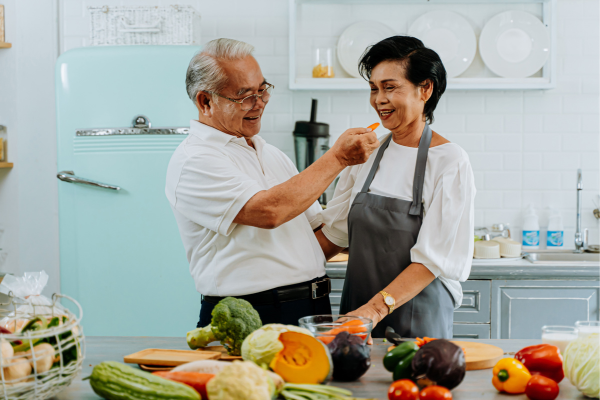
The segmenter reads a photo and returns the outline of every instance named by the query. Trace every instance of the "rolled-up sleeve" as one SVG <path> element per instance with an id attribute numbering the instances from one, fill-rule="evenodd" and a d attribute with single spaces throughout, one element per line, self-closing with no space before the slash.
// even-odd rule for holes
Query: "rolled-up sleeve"
<path id="1" fill-rule="evenodd" d="M 236 225 L 233 221 L 248 200 L 262 189 L 257 182 L 235 165 L 227 156 L 220 154 L 198 154 L 187 159 L 182 167 L 176 187 L 173 207 L 179 212 L 193 222 L 217 233 L 228 236 L 232 232 Z"/>
<path id="2" fill-rule="evenodd" d="M 344 248 L 348 247 L 348 216 L 351 204 L 352 197 L 352 193 L 356 179 L 357 172 L 358 168 L 354 167 L 348 167 L 341 173 L 332 199 L 327 204 L 327 208 L 321 213 L 322 221 L 325 225 L 322 230 L 324 235 L 334 244 L 340 247 Z"/>
<path id="3" fill-rule="evenodd" d="M 446 170 L 436 184 L 430 205 L 425 216 L 415 245 L 411 250 L 411 262 L 424 264 L 436 277 L 440 276 L 447 279 L 459 281 L 466 281 L 469 276 L 472 262 L 474 243 L 474 200 L 476 191 L 473 174 L 470 164 L 466 159 L 462 159 Z"/>

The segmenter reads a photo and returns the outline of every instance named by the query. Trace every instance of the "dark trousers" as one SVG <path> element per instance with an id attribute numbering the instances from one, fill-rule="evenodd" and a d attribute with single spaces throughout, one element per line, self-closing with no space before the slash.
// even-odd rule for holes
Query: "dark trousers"
<path id="1" fill-rule="evenodd" d="M 305 299 L 283 302 L 279 302 L 272 304 L 253 306 L 259 314 L 263 324 L 279 323 L 298 326 L 298 320 L 303 317 L 307 316 L 332 313 L 329 296 L 328 295 L 317 299 Z M 200 319 L 196 327 L 203 327 L 210 324 L 212 318 L 211 313 L 216 304 L 212 304 L 204 300 L 201 302 Z"/>

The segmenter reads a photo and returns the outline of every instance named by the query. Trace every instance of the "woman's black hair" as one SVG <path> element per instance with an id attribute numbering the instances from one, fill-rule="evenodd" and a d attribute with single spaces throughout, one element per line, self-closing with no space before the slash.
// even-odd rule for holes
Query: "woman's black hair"
<path id="1" fill-rule="evenodd" d="M 374 68 L 383 61 L 397 61 L 403 63 L 405 68 L 405 78 L 416 86 L 421 86 L 429 79 L 433 84 L 433 91 L 431 97 L 425 104 L 424 113 L 426 120 L 430 125 L 433 121 L 433 113 L 440 99 L 446 88 L 446 71 L 438 54 L 434 51 L 425 47 L 421 40 L 408 36 L 392 36 L 369 47 L 363 54 L 359 62 L 359 71 L 362 77 L 368 81 Z"/>

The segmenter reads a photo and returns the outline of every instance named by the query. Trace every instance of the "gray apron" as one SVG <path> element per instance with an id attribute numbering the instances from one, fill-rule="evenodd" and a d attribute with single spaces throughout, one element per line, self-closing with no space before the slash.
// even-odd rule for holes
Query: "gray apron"
<path id="1" fill-rule="evenodd" d="M 349 258 L 340 309 L 341 315 L 350 312 L 364 305 L 388 285 L 406 268 L 411 264 L 410 252 L 417 240 L 423 218 L 422 195 L 427 157 L 432 135 L 431 128 L 426 123 L 419 145 L 413 185 L 413 200 L 409 201 L 377 195 L 368 192 L 384 153 L 392 139 L 392 133 L 381 146 L 362 189 L 357 195 L 351 207 L 348 218 L 349 250 Z M 416 296 L 379 322 L 372 332 L 372 336 L 376 338 L 385 337 L 385 328 L 390 326 L 403 337 L 417 337 L 452 338 L 453 312 L 453 300 L 449 292 L 440 280 L 437 278 Z"/>

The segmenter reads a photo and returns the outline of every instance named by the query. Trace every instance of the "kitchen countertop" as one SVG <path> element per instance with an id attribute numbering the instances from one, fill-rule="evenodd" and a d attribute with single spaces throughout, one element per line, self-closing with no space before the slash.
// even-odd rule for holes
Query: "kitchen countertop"
<path id="1" fill-rule="evenodd" d="M 86 337 L 86 356 L 82 375 L 75 380 L 72 385 L 56 396 L 56 400 L 96 400 L 100 398 L 93 393 L 88 381 L 82 381 L 81 377 L 90 376 L 93 366 L 103 361 L 118 361 L 123 362 L 123 356 L 148 348 L 181 349 L 187 349 L 185 338 L 139 337 Z M 342 382 L 332 382 L 336 386 L 346 388 L 353 391 L 354 396 L 368 398 L 387 399 L 387 390 L 392 381 L 391 374 L 383 368 L 381 361 L 391 343 L 385 343 L 380 339 L 375 339 L 371 355 L 372 365 L 368 372 L 358 381 L 346 383 Z M 507 395 L 498 393 L 491 383 L 491 369 L 476 371 L 468 371 L 464 380 L 459 386 L 452 391 L 455 400 L 527 400 L 526 395 Z M 537 340 L 476 340 L 474 341 L 495 345 L 501 348 L 506 352 L 515 352 L 526 346 L 541 343 Z M 582 400 L 586 398 L 566 379 L 559 384 L 560 392 L 558 400 Z"/>
<path id="2" fill-rule="evenodd" d="M 600 279 L 600 264 L 591 262 L 584 265 L 575 263 L 553 264 L 534 264 L 524 259 L 508 262 L 502 261 L 494 262 L 474 260 L 469 279 L 493 279 L 516 280 L 530 279 L 531 280 L 596 280 Z M 327 275 L 331 278 L 341 279 L 345 278 L 347 262 L 328 262 L 326 266 Z"/>

